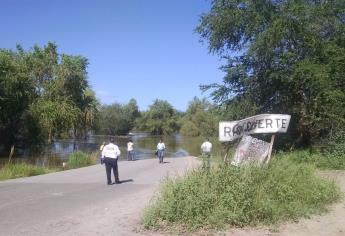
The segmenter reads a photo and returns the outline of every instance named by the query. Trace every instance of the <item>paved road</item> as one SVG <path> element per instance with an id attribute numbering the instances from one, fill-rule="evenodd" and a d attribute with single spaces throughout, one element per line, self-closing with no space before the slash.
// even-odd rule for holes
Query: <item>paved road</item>
<path id="1" fill-rule="evenodd" d="M 124 182 L 120 185 L 107 186 L 104 166 L 99 165 L 38 176 L 4 181 L 0 182 L 0 235 L 106 235 L 139 235 L 147 233 L 141 232 L 139 222 L 142 211 L 148 204 L 161 179 L 170 176 L 183 173 L 197 164 L 197 160 L 193 157 L 186 157 L 182 158 L 166 158 L 164 164 L 160 164 L 154 159 L 130 162 L 124 161 L 119 163 L 120 180 Z"/>

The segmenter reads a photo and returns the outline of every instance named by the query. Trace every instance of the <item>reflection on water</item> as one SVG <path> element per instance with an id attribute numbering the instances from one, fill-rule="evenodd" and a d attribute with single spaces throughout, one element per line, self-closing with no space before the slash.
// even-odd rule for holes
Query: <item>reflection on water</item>
<path id="1" fill-rule="evenodd" d="M 196 156 L 200 156 L 200 146 L 203 141 L 202 137 L 185 137 L 178 134 L 169 136 L 153 136 L 142 133 L 134 133 L 133 136 L 127 137 L 115 137 L 115 143 L 120 147 L 121 152 L 120 160 L 127 160 L 127 142 L 131 139 L 133 140 L 135 152 L 135 156 L 137 160 L 151 158 L 155 158 L 155 152 L 158 141 L 162 139 L 166 146 L 165 157 L 171 157 Z M 85 140 L 75 140 L 71 139 L 57 140 L 52 144 L 47 146 L 40 156 L 30 157 L 25 156 L 16 158 L 16 161 L 21 162 L 27 162 L 41 166 L 61 166 L 63 161 L 64 162 L 68 160 L 68 155 L 74 151 L 79 150 L 88 153 L 98 152 L 100 146 L 103 142 L 107 142 L 109 140 L 109 136 L 98 135 L 94 135 Z M 220 144 L 215 140 L 213 141 L 215 149 Z"/>

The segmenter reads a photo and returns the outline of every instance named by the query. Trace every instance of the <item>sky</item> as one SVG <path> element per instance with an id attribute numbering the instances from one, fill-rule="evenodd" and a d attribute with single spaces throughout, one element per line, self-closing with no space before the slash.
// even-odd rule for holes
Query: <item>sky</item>
<path id="1" fill-rule="evenodd" d="M 141 111 L 147 110 L 155 99 L 166 100 L 179 111 L 185 111 L 193 97 L 208 97 L 209 93 L 202 93 L 198 86 L 202 84 L 221 83 L 224 74 L 219 68 L 223 63 L 218 56 L 209 53 L 207 42 L 200 42 L 200 35 L 194 31 L 198 24 L 202 13 L 207 13 L 210 8 L 210 1 L 204 0 L 95 0 L 0 0 L 0 19 L 1 25 L 0 48 L 15 49 L 16 44 L 21 44 L 26 50 L 30 50 L 34 45 L 45 46 L 49 41 L 57 44 L 59 53 L 84 56 L 89 59 L 88 74 L 88 80 L 97 97 L 102 104 L 120 103 L 125 105 L 132 97 L 136 100 Z"/>

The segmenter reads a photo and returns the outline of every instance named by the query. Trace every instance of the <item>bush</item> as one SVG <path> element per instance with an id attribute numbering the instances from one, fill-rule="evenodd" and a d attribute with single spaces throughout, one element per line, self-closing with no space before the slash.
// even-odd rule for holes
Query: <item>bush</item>
<path id="1" fill-rule="evenodd" d="M 88 155 L 80 151 L 76 151 L 78 152 L 74 152 L 69 155 L 69 159 L 67 164 L 68 166 L 68 168 L 77 168 L 91 165 L 95 164 L 95 161 Z"/>
<path id="2" fill-rule="evenodd" d="M 221 228 L 227 225 L 240 226 L 263 224 L 271 224 L 286 220 L 294 219 L 314 213 L 318 213 L 325 210 L 326 205 L 337 200 L 341 194 L 334 182 L 315 176 L 315 170 L 311 165 L 303 164 L 297 164 L 287 159 L 275 159 L 266 167 L 260 167 L 250 166 L 242 168 L 227 166 L 212 169 L 208 172 L 197 170 L 193 171 L 183 178 L 166 180 L 162 186 L 160 194 L 145 212 L 142 221 L 146 228 L 156 228 L 164 225 L 177 226 L 190 230 L 200 228 Z"/>
<path id="3" fill-rule="evenodd" d="M 51 171 L 43 167 L 38 167 L 33 165 L 21 163 L 17 163 L 19 164 L 8 164 L 4 166 L 4 167 L 0 169 L 0 180 L 10 179 L 24 177 L 39 175 L 48 173 Z"/>
<path id="4" fill-rule="evenodd" d="M 337 169 L 345 169 L 345 131 L 341 131 L 343 132 L 339 132 L 331 138 L 328 147 L 325 152 L 325 154 L 326 158 L 325 163 L 327 163 L 326 168 Z"/>
<path id="5" fill-rule="evenodd" d="M 327 150 L 323 152 L 317 151 L 308 151 L 304 150 L 296 151 L 288 153 L 281 153 L 277 156 L 285 156 L 290 159 L 297 163 L 306 163 L 311 164 L 320 169 L 329 169 L 344 170 L 345 168 L 345 153 L 338 152 L 334 151 L 330 151 L 330 149 Z"/>

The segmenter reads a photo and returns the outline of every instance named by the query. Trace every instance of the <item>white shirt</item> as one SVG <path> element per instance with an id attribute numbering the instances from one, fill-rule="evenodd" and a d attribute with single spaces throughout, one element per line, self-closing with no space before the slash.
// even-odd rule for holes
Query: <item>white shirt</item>
<path id="1" fill-rule="evenodd" d="M 102 151 L 102 158 L 106 157 L 111 158 L 115 158 L 116 160 L 121 153 L 117 145 L 113 144 L 114 143 L 110 143 L 106 145 L 105 145 Z"/>
<path id="2" fill-rule="evenodd" d="M 209 141 L 205 141 L 201 146 L 202 151 L 205 152 L 211 152 L 212 146 L 212 145 Z"/>
<path id="3" fill-rule="evenodd" d="M 128 142 L 127 145 L 127 150 L 129 151 L 133 151 L 133 146 L 134 146 L 133 142 Z"/>
<path id="4" fill-rule="evenodd" d="M 165 144 L 162 142 L 161 142 L 157 144 L 157 150 L 164 150 L 165 148 Z"/>

